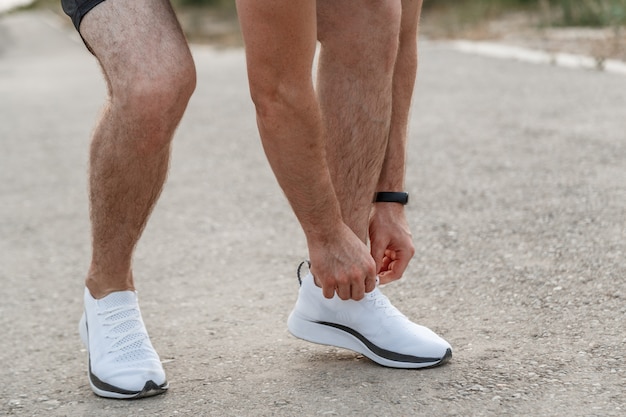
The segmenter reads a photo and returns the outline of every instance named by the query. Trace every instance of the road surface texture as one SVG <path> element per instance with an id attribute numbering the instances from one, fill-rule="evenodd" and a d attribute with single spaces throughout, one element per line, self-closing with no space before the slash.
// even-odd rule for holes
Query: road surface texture
<path id="1" fill-rule="evenodd" d="M 89 136 L 106 94 L 99 67 L 67 23 L 49 14 L 22 12 L 0 17 L 0 381 L 0 415 L 38 416 L 626 416 L 626 76 L 479 57 L 454 51 L 445 43 L 422 42 L 417 90 L 412 112 L 407 181 L 412 203 L 407 207 L 417 252 L 403 280 L 386 287 L 385 292 L 406 315 L 444 335 L 454 347 L 454 359 L 443 367 L 419 371 L 385 369 L 350 351 L 305 343 L 287 334 L 286 321 L 297 295 L 296 267 L 307 255 L 304 237 L 267 164 L 260 145 L 247 88 L 243 50 L 193 46 L 200 81 L 176 137 L 169 181 L 137 251 L 135 271 L 144 318 L 172 385 L 166 395 L 135 401 L 106 400 L 92 394 L 87 381 L 87 354 L 78 338 L 77 325 L 81 313 L 83 281 L 90 255 L 86 177 Z"/>

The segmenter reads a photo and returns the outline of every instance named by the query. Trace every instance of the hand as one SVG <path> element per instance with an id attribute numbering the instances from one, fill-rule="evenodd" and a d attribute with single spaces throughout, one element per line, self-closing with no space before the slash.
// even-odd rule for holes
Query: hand
<path id="1" fill-rule="evenodd" d="M 364 297 L 365 293 L 373 291 L 376 284 L 376 265 L 366 244 L 359 239 L 346 225 L 344 225 L 332 236 L 323 240 L 313 239 L 308 240 L 311 271 L 316 280 L 316 284 L 322 288 L 324 297 L 331 298 L 336 294 L 343 300 L 353 299 L 358 301 Z"/>
<path id="2" fill-rule="evenodd" d="M 385 284 L 401 278 L 415 252 L 411 233 L 405 215 L 403 206 L 395 203 L 377 203 L 375 207 L 370 222 L 369 233 L 371 245 L 371 254 L 376 263 L 376 270 L 380 280 L 380 284 Z"/>

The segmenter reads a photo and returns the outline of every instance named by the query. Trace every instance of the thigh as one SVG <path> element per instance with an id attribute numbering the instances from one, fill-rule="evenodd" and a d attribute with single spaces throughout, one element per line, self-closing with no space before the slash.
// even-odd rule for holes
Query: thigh
<path id="1" fill-rule="evenodd" d="M 151 79 L 158 80 L 161 74 L 173 75 L 178 72 L 185 73 L 193 63 L 186 40 L 170 4 L 168 0 L 106 0 L 89 11 L 83 18 L 79 28 L 80 33 L 88 46 L 101 63 L 110 87 L 124 88 L 141 74 L 141 79 Z"/>
<path id="2" fill-rule="evenodd" d="M 329 42 L 333 43 L 337 41 L 348 42 L 356 44 L 368 44 L 373 41 L 391 36 L 397 36 L 402 11 L 401 0 L 317 0 L 317 24 L 318 38 L 322 44 Z"/>
<path id="3" fill-rule="evenodd" d="M 315 0 L 237 0 L 237 8 L 245 43 L 249 77 L 252 84 L 265 83 L 290 83 L 310 79 L 311 68 L 316 45 L 316 15 Z"/>

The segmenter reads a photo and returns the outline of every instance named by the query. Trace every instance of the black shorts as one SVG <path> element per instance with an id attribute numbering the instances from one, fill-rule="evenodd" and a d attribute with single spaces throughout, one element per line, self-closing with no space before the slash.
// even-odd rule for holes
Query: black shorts
<path id="1" fill-rule="evenodd" d="M 79 29 L 82 20 L 85 15 L 92 9 L 99 4 L 106 0 L 60 0 L 64 11 L 67 15 L 71 17 L 73 23 L 77 30 Z"/>

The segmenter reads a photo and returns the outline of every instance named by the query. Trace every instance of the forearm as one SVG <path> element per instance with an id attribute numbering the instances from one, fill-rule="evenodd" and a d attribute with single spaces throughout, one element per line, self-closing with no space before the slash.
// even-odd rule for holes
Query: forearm
<path id="1" fill-rule="evenodd" d="M 322 139 L 321 118 L 318 104 L 311 89 L 310 93 L 305 93 L 298 97 L 292 97 L 280 104 L 274 103 L 270 110 L 258 115 L 258 123 L 265 152 L 277 179 L 303 229 L 308 240 L 323 241 L 336 233 L 338 224 L 342 223 L 339 205 L 334 190 L 326 161 L 324 144 Z"/>
<path id="2" fill-rule="evenodd" d="M 326 141 L 323 135 L 321 109 L 312 82 L 311 69 L 318 35 L 316 2 L 307 0 L 237 0 L 237 8 L 245 43 L 251 94 L 257 113 L 257 121 L 265 152 L 276 177 L 306 235 L 312 272 L 325 297 L 331 298 L 336 294 L 343 299 L 361 300 L 365 291 L 374 290 L 376 276 L 375 265 L 367 246 L 344 221 L 326 156 Z"/>
<path id="3" fill-rule="evenodd" d="M 394 71 L 392 90 L 392 115 L 388 141 L 385 158 L 376 191 L 402 191 L 404 187 L 407 133 L 409 114 L 416 76 L 417 68 L 417 38 L 419 17 L 422 4 L 422 0 L 402 0 L 402 22 L 399 48 Z"/>
<path id="4" fill-rule="evenodd" d="M 266 154 L 278 181 L 289 201 L 299 221 L 306 236 L 312 273 L 318 286 L 322 287 L 324 297 L 331 298 L 336 294 L 343 299 L 361 299 L 366 291 L 373 290 L 375 283 L 375 263 L 366 245 L 348 226 L 343 220 L 339 203 L 335 193 L 325 155 L 325 148 L 321 133 L 321 119 L 316 100 L 312 100 L 310 106 L 304 105 L 308 100 L 303 96 L 287 107 L 277 106 L 277 113 L 271 111 L 272 115 L 265 114 L 259 118 L 259 126 Z"/>
<path id="5" fill-rule="evenodd" d="M 321 114 L 311 78 L 311 68 L 316 46 L 316 7 L 314 2 L 286 0 L 237 0 L 238 14 L 246 47 L 246 55 L 251 95 L 256 108 L 259 131 L 267 157 L 278 181 L 303 228 L 308 239 L 323 239 L 325 235 L 331 234 L 341 220 L 340 211 L 333 187 L 324 153 L 325 149 L 321 134 Z"/>

